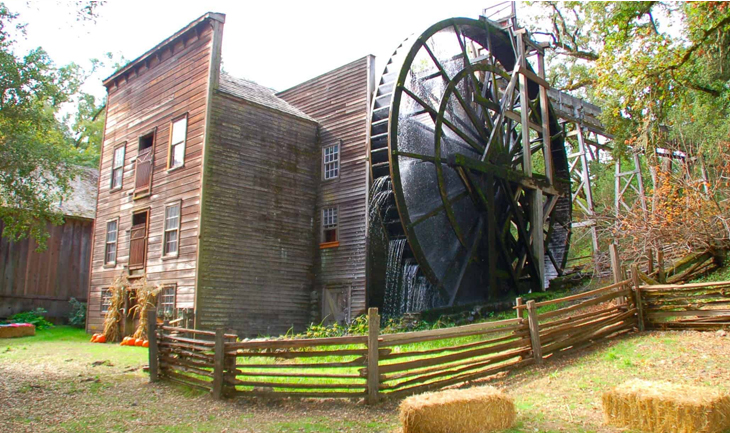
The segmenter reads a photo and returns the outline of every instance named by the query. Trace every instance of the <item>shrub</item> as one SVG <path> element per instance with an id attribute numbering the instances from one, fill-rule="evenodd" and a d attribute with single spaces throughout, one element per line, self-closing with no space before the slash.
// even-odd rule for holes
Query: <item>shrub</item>
<path id="1" fill-rule="evenodd" d="M 44 316 L 47 312 L 44 308 L 39 308 L 26 312 L 22 312 L 14 315 L 9 319 L 13 323 L 29 323 L 34 325 L 38 331 L 40 330 L 53 327 L 54 325 L 50 322 L 46 320 Z"/>
<path id="2" fill-rule="evenodd" d="M 80 327 L 84 327 L 86 322 L 87 304 L 79 301 L 71 296 L 69 302 L 71 306 L 71 310 L 68 317 L 69 323 L 71 326 Z"/>

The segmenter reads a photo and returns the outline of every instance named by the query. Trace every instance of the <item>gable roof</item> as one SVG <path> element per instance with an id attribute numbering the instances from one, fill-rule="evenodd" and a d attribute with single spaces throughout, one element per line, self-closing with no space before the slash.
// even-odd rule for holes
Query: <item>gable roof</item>
<path id="1" fill-rule="evenodd" d="M 108 87 L 112 84 L 114 80 L 128 73 L 158 52 L 170 45 L 175 43 L 178 39 L 183 38 L 186 34 L 207 21 L 215 20 L 224 23 L 225 21 L 225 14 L 212 12 L 208 12 L 190 23 L 148 51 L 119 69 L 103 81 L 103 85 Z"/>
<path id="2" fill-rule="evenodd" d="M 223 72 L 220 77 L 219 87 L 219 91 L 254 103 L 268 108 L 298 117 L 315 122 L 317 121 L 300 110 L 276 96 L 273 89 L 260 85 L 252 81 L 233 77 Z"/>

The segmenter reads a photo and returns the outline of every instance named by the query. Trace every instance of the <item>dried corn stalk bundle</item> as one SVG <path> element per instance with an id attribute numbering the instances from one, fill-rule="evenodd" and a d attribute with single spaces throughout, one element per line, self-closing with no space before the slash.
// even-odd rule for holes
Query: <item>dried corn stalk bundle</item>
<path id="1" fill-rule="evenodd" d="M 730 431 L 730 395 L 711 388 L 696 387 L 660 382 L 652 382 L 634 379 L 603 393 L 603 408 L 605 421 L 615 426 L 640 430 L 653 433 L 725 433 Z"/>
<path id="2" fill-rule="evenodd" d="M 404 400 L 400 406 L 400 417 L 403 433 L 479 433 L 496 431 L 511 427 L 516 417 L 513 399 L 494 387 L 477 387 L 462 390 L 449 390 L 412 396 Z"/>
<path id="3" fill-rule="evenodd" d="M 107 290 L 110 296 L 110 304 L 106 313 L 104 321 L 104 329 L 103 334 L 108 342 L 114 342 L 119 341 L 120 336 L 119 327 L 119 323 L 123 316 L 122 311 L 127 290 L 130 284 L 126 274 L 123 273 L 118 276 Z"/>
<path id="4" fill-rule="evenodd" d="M 136 304 L 130 310 L 130 314 L 137 316 L 138 322 L 138 326 L 132 337 L 138 339 L 148 339 L 148 312 L 156 307 L 156 299 L 161 290 L 161 286 L 154 286 L 150 284 L 145 275 L 134 283 L 131 288 L 135 291 Z"/>

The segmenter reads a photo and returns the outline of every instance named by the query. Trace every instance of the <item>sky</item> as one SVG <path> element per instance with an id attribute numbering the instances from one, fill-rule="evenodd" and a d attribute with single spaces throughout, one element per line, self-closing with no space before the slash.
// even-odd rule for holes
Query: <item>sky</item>
<path id="1" fill-rule="evenodd" d="M 411 33 L 421 33 L 432 24 L 444 19 L 459 16 L 477 18 L 484 8 L 499 2 L 492 0 L 401 1 L 397 0 L 342 1 L 303 1 L 257 0 L 228 1 L 108 0 L 99 10 L 100 15 L 95 24 L 76 22 L 71 2 L 59 0 L 4 0 L 11 11 L 19 13 L 21 22 L 27 23 L 27 38 L 19 42 L 19 48 L 26 49 L 42 46 L 58 66 L 74 62 L 88 68 L 90 58 L 103 58 L 107 52 L 133 60 L 208 11 L 226 13 L 223 43 L 223 68 L 232 75 L 248 79 L 279 91 L 283 90 L 369 54 L 376 55 L 378 73 L 391 53 Z M 106 91 L 100 82 L 114 71 L 107 67 L 90 77 L 83 91 L 102 97 Z"/>

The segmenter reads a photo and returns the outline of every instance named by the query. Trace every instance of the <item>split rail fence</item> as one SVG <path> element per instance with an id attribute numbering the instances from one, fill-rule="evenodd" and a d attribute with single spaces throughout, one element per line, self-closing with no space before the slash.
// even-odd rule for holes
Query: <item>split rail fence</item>
<path id="1" fill-rule="evenodd" d="M 475 380 L 535 363 L 541 363 L 558 353 L 576 349 L 638 329 L 701 329 L 730 326 L 730 310 L 721 308 L 730 305 L 730 282 L 677 286 L 667 285 L 641 286 L 634 277 L 599 289 L 562 298 L 539 302 L 516 299 L 516 318 L 441 329 L 382 335 L 377 309 L 368 310 L 368 335 L 305 339 L 267 339 L 238 341 L 234 333 L 192 330 L 157 324 L 151 316 L 150 345 L 150 379 L 155 382 L 161 378 L 208 390 L 217 398 L 224 396 L 278 396 L 344 398 L 365 398 L 370 404 L 384 398 L 395 398 Z"/>

